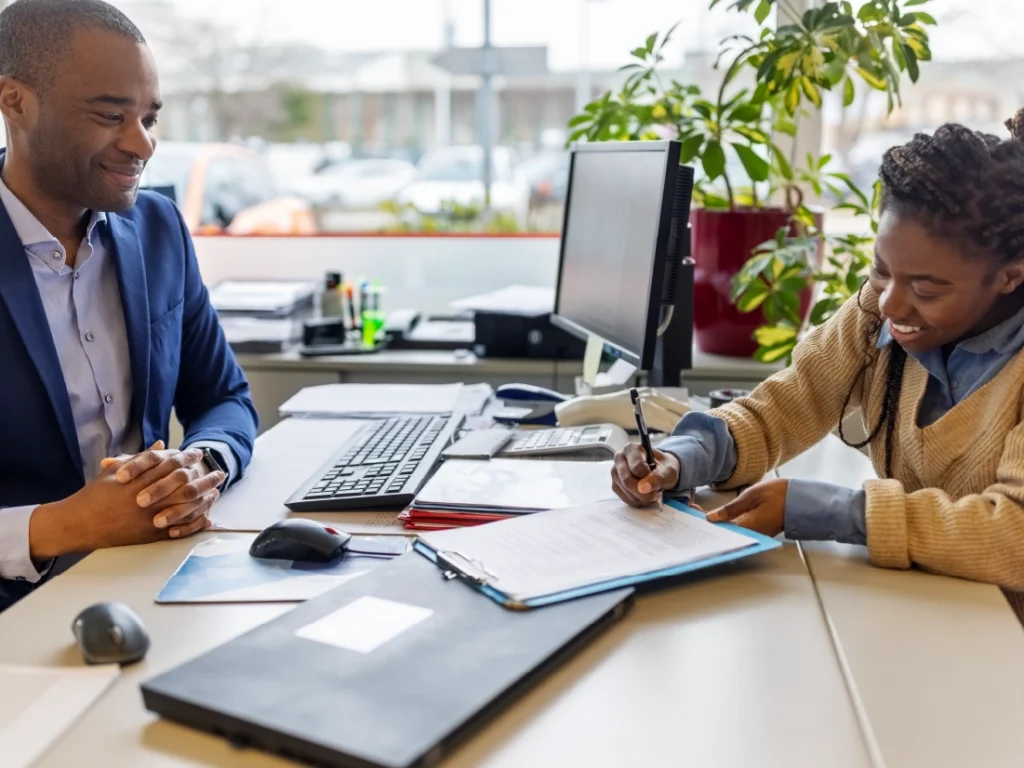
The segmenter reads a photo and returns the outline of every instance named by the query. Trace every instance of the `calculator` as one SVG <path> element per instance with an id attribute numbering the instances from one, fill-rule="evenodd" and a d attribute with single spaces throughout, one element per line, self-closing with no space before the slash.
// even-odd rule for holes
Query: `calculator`
<path id="1" fill-rule="evenodd" d="M 619 451 L 623 449 L 629 439 L 628 434 L 620 427 L 611 423 L 585 426 L 563 427 L 519 431 L 510 443 L 503 450 L 500 455 L 506 458 L 549 456 L 553 458 L 575 458 L 599 460 L 611 459 Z"/>

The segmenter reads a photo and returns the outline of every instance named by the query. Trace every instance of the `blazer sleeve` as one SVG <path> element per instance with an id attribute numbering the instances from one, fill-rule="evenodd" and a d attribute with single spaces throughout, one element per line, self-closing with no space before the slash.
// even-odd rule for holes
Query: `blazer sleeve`
<path id="1" fill-rule="evenodd" d="M 183 241 L 185 252 L 185 276 L 181 360 L 175 394 L 175 411 L 184 429 L 184 446 L 205 440 L 225 443 L 236 456 L 240 478 L 250 461 L 257 428 L 258 418 L 251 397 L 248 383 L 227 342 L 201 276 L 192 240 L 180 212 L 172 206 Z"/>

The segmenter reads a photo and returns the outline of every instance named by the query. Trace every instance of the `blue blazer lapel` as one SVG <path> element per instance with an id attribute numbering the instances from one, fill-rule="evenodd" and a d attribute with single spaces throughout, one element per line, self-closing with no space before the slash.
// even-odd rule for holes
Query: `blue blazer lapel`
<path id="1" fill-rule="evenodd" d="M 36 367 L 44 389 L 49 399 L 74 466 L 81 468 L 82 462 L 74 420 L 63 374 L 40 295 L 25 249 L 4 207 L 0 204 L 0 294 L 8 309 L 29 356 Z"/>
<path id="2" fill-rule="evenodd" d="M 114 214 L 108 214 L 107 219 L 109 224 L 120 293 L 127 331 L 133 387 L 133 416 L 143 434 L 144 446 L 152 442 L 146 430 L 145 414 L 149 389 L 150 355 L 150 313 L 146 274 L 141 245 L 134 222 Z"/>

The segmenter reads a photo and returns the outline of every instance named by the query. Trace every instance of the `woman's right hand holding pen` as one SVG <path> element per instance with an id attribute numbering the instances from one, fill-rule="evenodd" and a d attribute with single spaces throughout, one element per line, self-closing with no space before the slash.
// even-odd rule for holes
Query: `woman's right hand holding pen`
<path id="1" fill-rule="evenodd" d="M 664 491 L 674 489 L 679 481 L 680 473 L 679 459 L 674 455 L 657 450 L 653 451 L 655 466 L 653 471 L 648 465 L 643 447 L 636 443 L 628 443 L 624 450 L 616 454 L 611 472 L 613 489 L 618 497 L 631 506 L 640 507 L 657 503 Z"/>

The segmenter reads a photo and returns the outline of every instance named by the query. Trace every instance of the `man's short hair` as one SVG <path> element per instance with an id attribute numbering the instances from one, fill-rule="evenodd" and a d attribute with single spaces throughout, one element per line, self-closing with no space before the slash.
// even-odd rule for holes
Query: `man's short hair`
<path id="1" fill-rule="evenodd" d="M 115 33 L 140 44 L 146 42 L 140 30 L 119 10 L 103 0 L 17 0 L 0 13 L 0 75 L 13 77 L 39 90 L 47 88 L 55 81 L 58 63 L 70 47 L 74 33 L 79 30 L 94 29 Z"/>

